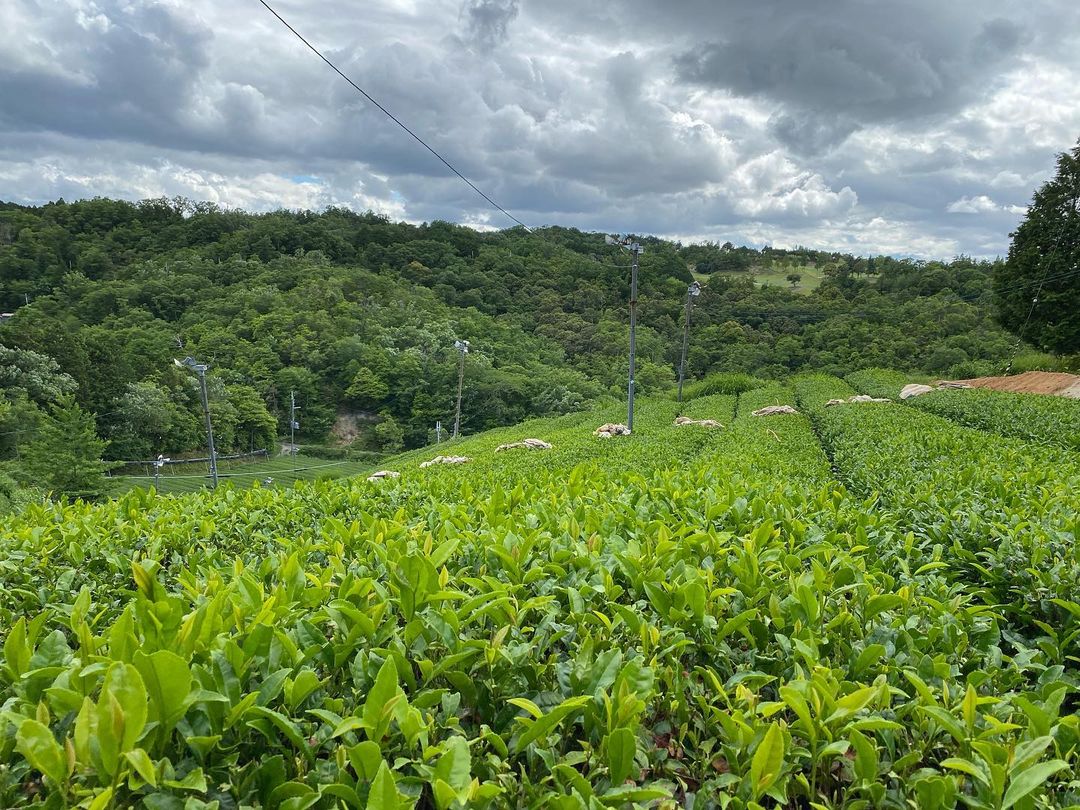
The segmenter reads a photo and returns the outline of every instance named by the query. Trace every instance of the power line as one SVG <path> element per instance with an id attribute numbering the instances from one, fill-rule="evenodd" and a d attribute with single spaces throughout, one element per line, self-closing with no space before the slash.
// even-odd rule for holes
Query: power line
<path id="1" fill-rule="evenodd" d="M 494 208 L 525 229 L 528 233 L 533 233 L 533 229 L 503 207 L 478 187 L 467 177 L 404 123 L 349 77 L 318 49 L 305 38 L 272 7 L 264 0 L 258 1 L 319 58 L 358 92 L 433 155 L 444 165 Z"/>
<path id="2" fill-rule="evenodd" d="M 218 478 L 239 478 L 255 476 L 263 476 L 282 475 L 332 467 L 344 467 L 352 465 L 371 466 L 365 462 L 336 461 L 318 465 L 311 465 L 297 468 L 283 469 L 266 469 L 257 471 L 228 473 L 220 473 Z M 186 479 L 208 479 L 209 475 L 172 474 L 159 476 L 162 481 Z M 156 476 L 130 475 L 122 475 L 115 478 L 140 479 L 152 479 Z"/>
<path id="3" fill-rule="evenodd" d="M 310 50 L 359 93 L 434 156 L 445 166 L 495 209 L 531 234 L 539 235 L 536 230 L 528 225 L 497 202 L 476 185 L 441 154 L 426 142 L 413 130 L 361 87 L 289 23 L 265 0 L 258 0 L 263 6 Z M 633 265 L 611 265 L 589 257 L 581 257 L 604 267 L 631 269 Z"/>
<path id="4" fill-rule="evenodd" d="M 1053 247 L 1048 256 L 1045 263 L 1033 297 L 1024 321 L 1017 335 L 1017 340 L 1013 348 L 1012 354 L 1004 370 L 1006 374 L 1010 371 L 1040 297 L 1050 269 L 1054 262 L 1065 235 L 1071 217 L 1064 216 Z M 1077 214 L 1077 203 L 1080 198 L 1080 188 L 1074 188 L 1071 204 L 1073 214 Z M 1055 280 L 1070 276 L 1080 268 L 1075 268 L 1071 271 L 1054 276 Z"/>
<path id="5" fill-rule="evenodd" d="M 18 429 L 0 433 L 0 437 L 8 436 L 26 433 L 34 433 L 42 431 L 42 427 L 38 427 Z M 114 410 L 116 411 L 102 413 L 92 412 L 91 413 L 95 420 L 95 422 L 102 417 L 111 416 L 124 412 L 122 410 Z"/>

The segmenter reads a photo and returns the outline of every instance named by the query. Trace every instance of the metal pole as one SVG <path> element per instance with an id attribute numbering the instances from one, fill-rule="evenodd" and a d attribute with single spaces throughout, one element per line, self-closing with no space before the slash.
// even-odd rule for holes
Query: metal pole
<path id="1" fill-rule="evenodd" d="M 688 351 L 688 342 L 689 330 L 693 297 L 693 286 L 688 287 L 687 296 L 682 346 L 680 363 L 677 400 L 681 405 L 683 394 L 683 388 L 687 355 Z"/>
<path id="2" fill-rule="evenodd" d="M 441 438 L 442 428 L 441 421 L 437 421 L 435 428 L 437 440 L 437 444 L 441 443 Z"/>
<path id="3" fill-rule="evenodd" d="M 295 420 L 295 392 L 291 390 L 290 395 L 290 455 L 294 457 L 296 453 L 295 438 L 294 434 L 296 421 Z"/>
<path id="4" fill-rule="evenodd" d="M 459 434 L 463 384 L 464 364 L 465 350 L 464 346 L 459 346 L 459 372 L 457 396 L 454 426 L 453 431 L 452 438 L 458 438 Z"/>
<path id="5" fill-rule="evenodd" d="M 199 371 L 201 395 L 205 418 L 207 433 L 210 464 L 210 473 L 212 480 L 212 485 L 215 489 L 218 484 L 218 475 L 216 453 L 212 430 L 211 416 L 209 410 L 207 388 L 205 374 L 205 367 Z"/>
<path id="6" fill-rule="evenodd" d="M 630 311 L 630 339 L 629 362 L 628 397 L 628 409 L 627 426 L 631 432 L 633 431 L 635 386 L 636 356 L 636 315 L 638 280 L 638 260 L 639 248 L 637 244 L 632 244 L 630 250 L 632 255 L 631 278 Z"/>

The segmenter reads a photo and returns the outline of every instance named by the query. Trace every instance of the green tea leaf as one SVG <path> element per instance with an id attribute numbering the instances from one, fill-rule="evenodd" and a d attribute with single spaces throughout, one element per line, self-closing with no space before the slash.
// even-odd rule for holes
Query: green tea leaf
<path id="1" fill-rule="evenodd" d="M 141 748 L 137 748 L 133 750 L 125 752 L 124 755 L 131 764 L 142 779 L 153 787 L 157 787 L 157 776 L 155 766 L 146 751 Z"/>
<path id="2" fill-rule="evenodd" d="M 16 736 L 16 747 L 32 766 L 43 774 L 55 785 L 63 785 L 68 777 L 67 764 L 62 750 L 48 727 L 33 719 L 27 719 L 20 724 Z"/>
<path id="3" fill-rule="evenodd" d="M 434 771 L 434 778 L 440 779 L 446 783 L 456 792 L 460 792 L 468 788 L 471 778 L 471 757 L 468 743 L 464 737 L 456 736 L 451 738 L 444 744 L 445 750 L 437 761 Z"/>
<path id="4" fill-rule="evenodd" d="M 783 732 L 777 724 L 769 724 L 768 730 L 759 744 L 751 761 L 751 782 L 755 797 L 759 797 L 769 790 L 779 777 L 784 764 L 785 744 Z"/>
<path id="5" fill-rule="evenodd" d="M 26 633 L 26 621 L 24 617 L 20 617 L 11 628 L 3 645 L 5 661 L 12 675 L 12 680 L 17 680 L 28 670 L 31 656 L 31 650 L 27 642 Z"/>
<path id="6" fill-rule="evenodd" d="M 580 696 L 571 698 L 563 702 L 542 717 L 530 723 L 518 738 L 515 749 L 518 752 L 522 751 L 529 745 L 550 733 L 563 720 L 581 711 L 589 702 L 591 698 L 587 696 Z"/>
<path id="7" fill-rule="evenodd" d="M 246 712 L 247 717 L 264 718 L 274 725 L 310 762 L 314 762 L 314 755 L 307 741 L 296 724 L 286 716 L 276 711 L 260 706 L 250 706 Z M 248 725 L 252 725 L 252 721 L 248 721 Z"/>
<path id="8" fill-rule="evenodd" d="M 385 736 L 389 728 L 394 707 L 399 698 L 398 694 L 399 688 L 396 667 L 393 656 L 388 656 L 379 670 L 374 683 L 365 700 L 362 716 L 364 725 L 371 740 L 378 741 Z"/>
<path id="9" fill-rule="evenodd" d="M 160 650 L 148 655 L 140 651 L 135 652 L 132 662 L 142 679 L 148 696 L 148 719 L 159 724 L 161 733 L 166 734 L 173 729 L 186 712 L 191 703 L 191 692 L 192 677 L 188 664 L 178 655 L 168 650 Z"/>
<path id="10" fill-rule="evenodd" d="M 613 730 L 606 738 L 605 742 L 607 762 L 611 785 L 616 786 L 623 784 L 632 772 L 636 751 L 636 737 L 630 729 L 624 727 Z"/>
<path id="11" fill-rule="evenodd" d="M 872 741 L 858 730 L 852 729 L 848 733 L 851 742 L 856 754 L 855 761 L 855 771 L 857 776 L 864 781 L 874 781 L 878 775 L 878 756 L 876 747 Z"/>
<path id="12" fill-rule="evenodd" d="M 403 810 L 404 806 L 399 797 L 394 776 L 387 764 L 383 761 L 372 784 L 365 810 Z"/>
<path id="13" fill-rule="evenodd" d="M 379 744 L 370 740 L 365 740 L 347 749 L 347 753 L 349 760 L 360 779 L 369 781 L 375 778 L 382 760 L 381 750 Z"/>
<path id="14" fill-rule="evenodd" d="M 1007 810 L 1019 801 L 1033 792 L 1046 782 L 1051 776 L 1070 767 L 1068 763 L 1062 760 L 1056 759 L 1036 764 L 1013 776 L 1010 780 L 1002 804 L 1002 810 Z"/>

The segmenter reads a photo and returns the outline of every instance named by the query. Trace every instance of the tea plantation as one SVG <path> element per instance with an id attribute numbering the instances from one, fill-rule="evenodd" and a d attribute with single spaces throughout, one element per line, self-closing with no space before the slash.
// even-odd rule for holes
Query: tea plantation
<path id="1" fill-rule="evenodd" d="M 1041 808 L 1080 806 L 1080 457 L 1072 440 L 1054 440 L 1074 422 L 1080 403 L 1049 406 L 1063 430 L 1047 430 L 1040 415 L 980 392 L 994 407 L 964 408 L 959 392 L 923 402 L 824 406 L 857 390 L 839 378 L 815 376 L 741 393 L 694 398 L 684 413 L 720 420 L 724 430 L 674 425 L 674 402 L 644 400 L 633 436 L 597 439 L 592 429 L 621 417 L 621 406 L 501 429 L 439 448 L 473 459 L 464 465 L 420 467 L 435 451 L 406 453 L 387 465 L 399 478 L 298 483 L 293 489 L 232 488 L 174 498 L 137 490 L 106 504 L 36 506 L 0 527 L 0 807 L 199 809 L 204 808 L 773 808 Z M 498 445 L 528 437 L 545 439 L 553 450 L 493 452 Z M 751 412 L 767 404 L 795 404 L 799 414 L 758 418 Z M 851 381 L 866 391 L 875 377 Z"/>

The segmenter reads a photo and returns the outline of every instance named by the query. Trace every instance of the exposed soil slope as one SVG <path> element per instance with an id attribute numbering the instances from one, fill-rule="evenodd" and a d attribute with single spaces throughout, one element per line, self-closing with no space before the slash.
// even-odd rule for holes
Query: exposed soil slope
<path id="1" fill-rule="evenodd" d="M 965 383 L 971 386 L 1018 393 L 1033 393 L 1054 395 L 1080 399 L 1080 376 L 1066 373 L 1032 371 L 1012 376 L 986 377 L 955 381 Z"/>

